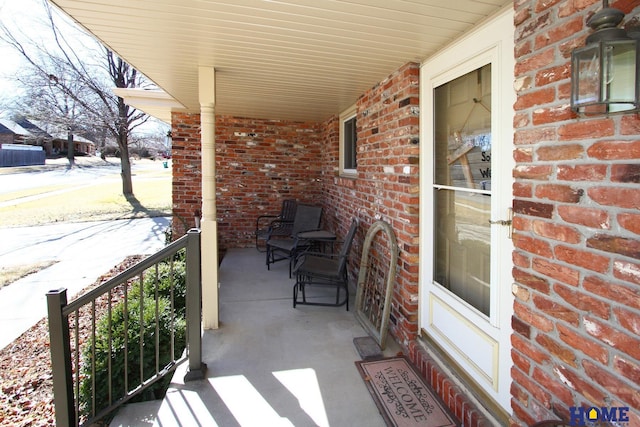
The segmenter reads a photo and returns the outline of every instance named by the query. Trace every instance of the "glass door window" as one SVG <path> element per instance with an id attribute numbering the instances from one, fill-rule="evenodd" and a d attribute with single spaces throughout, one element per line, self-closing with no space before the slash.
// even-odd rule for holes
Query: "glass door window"
<path id="1" fill-rule="evenodd" d="M 434 89 L 435 118 L 434 161 L 435 176 L 433 185 L 434 215 L 434 281 L 456 295 L 486 316 L 490 316 L 490 252 L 491 230 L 489 221 L 491 214 L 491 64 L 488 64 Z"/>

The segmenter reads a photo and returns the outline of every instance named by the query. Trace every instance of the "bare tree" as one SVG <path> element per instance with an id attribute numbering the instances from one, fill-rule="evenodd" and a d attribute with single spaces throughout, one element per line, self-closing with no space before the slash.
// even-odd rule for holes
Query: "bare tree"
<path id="1" fill-rule="evenodd" d="M 123 194 L 132 196 L 133 192 L 130 169 L 131 169 L 128 142 L 131 130 L 149 120 L 147 115 L 125 104 L 123 98 L 117 97 L 116 110 L 118 119 L 115 122 L 115 128 L 110 131 L 116 139 L 118 146 L 121 151 L 121 168 L 123 188 Z M 117 88 L 132 88 L 141 86 L 141 80 L 136 70 L 120 58 L 115 56 L 112 51 L 106 50 L 105 49 L 109 68 L 109 74 L 112 78 Z M 105 105 L 114 105 L 105 101 Z M 124 173 L 128 170 L 128 174 Z"/>
<path id="2" fill-rule="evenodd" d="M 74 134 L 80 134 L 83 126 L 90 118 L 77 100 L 81 97 L 85 99 L 91 96 L 86 87 L 79 83 L 63 69 L 59 69 L 56 73 L 46 76 L 32 70 L 24 73 L 16 78 L 24 90 L 24 94 L 21 98 L 14 100 L 14 117 L 24 117 L 38 120 L 50 128 L 67 131 L 67 155 L 70 167 L 74 166 Z M 76 96 L 71 96 L 67 93 L 59 90 L 60 80 L 64 81 L 63 85 L 69 87 Z"/>
<path id="3" fill-rule="evenodd" d="M 75 26 L 71 35 L 66 27 L 64 32 L 60 27 L 60 17 L 47 2 L 43 1 L 46 19 L 46 26 L 50 31 L 50 42 L 46 43 L 9 27 L 3 21 L 0 25 L 0 39 L 14 48 L 26 59 L 31 69 L 28 78 L 21 76 L 18 80 L 25 84 L 31 96 L 47 102 L 38 102 L 38 108 L 30 110 L 32 114 L 44 114 L 43 109 L 49 113 L 43 116 L 49 121 L 56 115 L 56 123 L 61 124 L 68 132 L 70 144 L 73 140 L 73 134 L 81 129 L 80 123 L 92 122 L 94 126 L 103 127 L 116 140 L 120 153 L 123 196 L 133 198 L 133 191 L 128 143 L 132 131 L 147 121 L 150 116 L 125 104 L 123 99 L 114 94 L 110 87 L 127 88 L 142 87 L 150 85 L 140 73 L 108 49 L 100 45 L 92 38 Z M 70 164 L 74 163 L 71 156 Z"/>

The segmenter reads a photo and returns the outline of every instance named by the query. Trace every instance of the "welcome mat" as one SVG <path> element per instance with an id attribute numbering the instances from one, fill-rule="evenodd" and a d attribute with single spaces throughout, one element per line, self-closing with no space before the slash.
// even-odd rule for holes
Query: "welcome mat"
<path id="1" fill-rule="evenodd" d="M 406 357 L 401 356 L 370 361 L 355 361 L 356 365 L 366 384 L 379 410 L 388 426 L 401 427 L 410 426 L 433 427 L 458 427 L 460 424 L 425 382 Z"/>

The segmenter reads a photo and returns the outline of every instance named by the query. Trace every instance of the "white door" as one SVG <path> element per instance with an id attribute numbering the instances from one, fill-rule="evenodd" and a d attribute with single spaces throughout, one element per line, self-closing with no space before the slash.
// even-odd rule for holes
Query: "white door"
<path id="1" fill-rule="evenodd" d="M 512 197 L 514 72 L 513 35 L 513 12 L 510 8 L 423 64 L 421 70 L 421 163 L 420 322 L 421 330 L 454 360 L 476 384 L 504 410 L 510 413 L 510 344 L 512 304 L 511 285 L 511 269 L 510 210 Z"/>

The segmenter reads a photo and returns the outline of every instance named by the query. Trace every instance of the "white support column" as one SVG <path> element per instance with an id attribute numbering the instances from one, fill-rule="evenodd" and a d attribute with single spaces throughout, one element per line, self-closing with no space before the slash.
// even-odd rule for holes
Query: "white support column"
<path id="1" fill-rule="evenodd" d="M 215 71 L 212 67 L 199 67 L 199 99 L 201 107 L 202 200 L 201 241 L 202 273 L 202 302 L 203 324 L 204 329 L 217 329 L 219 325 L 218 300 L 218 256 L 216 210 L 215 156 Z"/>

